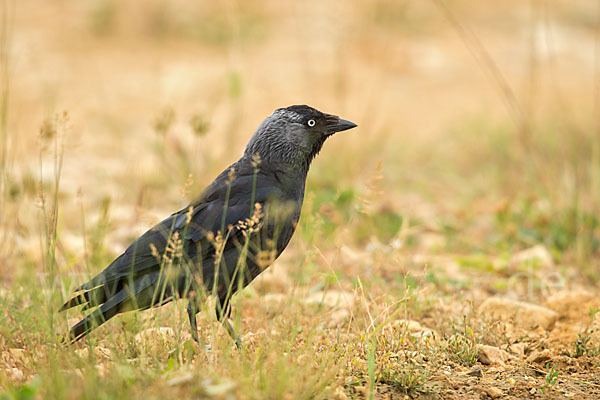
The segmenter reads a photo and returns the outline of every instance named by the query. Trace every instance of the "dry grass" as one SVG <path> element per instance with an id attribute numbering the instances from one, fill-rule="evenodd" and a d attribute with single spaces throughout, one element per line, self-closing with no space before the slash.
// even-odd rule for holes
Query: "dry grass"
<path id="1" fill-rule="evenodd" d="M 493 294 L 543 304 L 557 291 L 597 293 L 600 277 L 600 186 L 599 67 L 600 9 L 590 1 L 480 3 L 472 0 L 422 1 L 273 2 L 258 0 L 239 2 L 129 1 L 46 2 L 3 0 L 0 52 L 0 398 L 158 398 L 162 396 L 233 398 L 401 398 L 405 395 L 446 398 L 493 396 L 495 387 L 508 397 L 555 396 L 598 397 L 598 295 L 580 307 L 565 308 L 554 330 L 514 332 L 511 327 L 477 314 L 478 305 Z M 64 295 L 85 278 L 102 269 L 145 229 L 184 205 L 239 155 L 257 124 L 277 107 L 306 103 L 357 122 L 359 128 L 332 138 L 312 166 L 300 228 L 271 273 L 234 298 L 235 318 L 247 346 L 238 352 L 206 306 L 197 319 L 205 347 L 190 342 L 184 304 L 172 304 L 159 310 L 120 316 L 90 336 L 89 342 L 65 348 L 56 339 L 78 315 L 55 313 Z M 477 377 L 479 344 L 503 347 L 525 342 L 527 354 L 502 366 L 483 366 L 483 377 Z M 537 244 L 551 258 L 518 263 L 514 255 Z M 526 361 L 530 352 L 549 348 L 552 363 Z M 423 329 L 410 329 L 405 320 L 420 321 Z"/>

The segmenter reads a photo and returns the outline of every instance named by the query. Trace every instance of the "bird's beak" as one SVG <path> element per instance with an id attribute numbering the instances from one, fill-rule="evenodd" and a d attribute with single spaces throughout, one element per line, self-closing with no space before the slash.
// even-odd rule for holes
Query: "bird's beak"
<path id="1" fill-rule="evenodd" d="M 327 130 L 329 135 L 331 135 L 337 132 L 345 131 L 346 130 L 351 129 L 357 126 L 356 124 L 348 120 L 337 118 L 335 122 L 327 126 Z"/>

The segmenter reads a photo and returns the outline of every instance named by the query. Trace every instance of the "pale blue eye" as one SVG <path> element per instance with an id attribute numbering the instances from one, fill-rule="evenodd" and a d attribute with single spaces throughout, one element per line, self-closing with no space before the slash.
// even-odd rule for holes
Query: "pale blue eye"
<path id="1" fill-rule="evenodd" d="M 315 120 L 311 119 L 310 118 L 307 123 L 309 127 L 314 127 L 316 123 Z"/>

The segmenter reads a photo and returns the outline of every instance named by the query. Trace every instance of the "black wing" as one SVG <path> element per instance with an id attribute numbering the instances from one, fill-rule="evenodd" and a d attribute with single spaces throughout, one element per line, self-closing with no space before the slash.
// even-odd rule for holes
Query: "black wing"
<path id="1" fill-rule="evenodd" d="M 187 207 L 173 214 L 146 232 L 129 246 L 124 253 L 117 258 L 103 271 L 76 290 L 77 294 L 62 306 L 61 311 L 79 305 L 84 305 L 84 309 L 101 306 L 73 328 L 71 332 L 72 338 L 82 337 L 95 327 L 118 313 L 134 309 L 145 309 L 157 304 L 156 289 L 162 286 L 160 282 L 163 255 L 174 238 L 180 238 L 182 247 L 182 257 L 191 263 L 179 262 L 179 276 L 186 276 L 191 271 L 185 270 L 184 265 L 203 265 L 202 260 L 210 260 L 215 252 L 212 240 L 223 227 L 227 228 L 233 226 L 229 231 L 229 239 L 226 244 L 225 252 L 238 240 L 241 232 L 236 225 L 250 217 L 255 202 L 263 205 L 270 199 L 281 199 L 284 195 L 279 187 L 277 179 L 261 173 L 256 174 L 251 166 L 238 162 L 226 170 L 194 201 Z M 232 167 L 236 169 L 236 176 L 232 181 L 228 173 Z M 160 299 L 160 304 L 167 302 L 174 293 Z"/>

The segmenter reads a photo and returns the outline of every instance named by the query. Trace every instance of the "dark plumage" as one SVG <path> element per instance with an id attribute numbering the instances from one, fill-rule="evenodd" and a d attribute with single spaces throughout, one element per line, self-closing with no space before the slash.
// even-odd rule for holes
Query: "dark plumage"
<path id="1" fill-rule="evenodd" d="M 159 223 L 136 240 L 102 272 L 76 290 L 76 294 L 62 306 L 61 311 L 80 305 L 85 309 L 95 309 L 70 329 L 69 341 L 78 340 L 109 319 L 122 312 L 162 305 L 176 298 L 189 298 L 188 312 L 194 340 L 198 340 L 195 316 L 203 294 L 217 295 L 217 317 L 226 327 L 238 346 L 240 342 L 228 321 L 230 311 L 229 300 L 236 291 L 246 286 L 278 257 L 290 241 L 300 215 L 304 194 L 306 178 L 310 164 L 328 137 L 337 132 L 353 128 L 355 124 L 304 105 L 298 105 L 279 109 L 263 121 L 249 142 L 242 157 L 224 171 L 188 206 Z"/>

